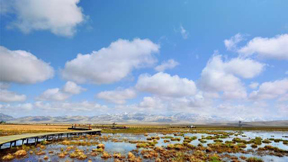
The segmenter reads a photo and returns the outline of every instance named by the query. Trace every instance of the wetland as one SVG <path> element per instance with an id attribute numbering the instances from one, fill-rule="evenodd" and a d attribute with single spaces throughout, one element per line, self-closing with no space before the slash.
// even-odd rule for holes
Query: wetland
<path id="1" fill-rule="evenodd" d="M 243 131 L 235 130 L 204 130 L 182 129 L 178 131 L 166 131 L 146 133 L 137 132 L 123 133 L 111 130 L 106 130 L 100 135 L 91 135 L 77 136 L 50 141 L 42 141 L 36 145 L 20 145 L 14 148 L 1 150 L 0 158 L 4 161 L 68 161 L 118 161 L 129 161 L 133 162 L 148 161 L 189 161 L 193 162 L 204 161 L 227 161 L 242 162 L 246 161 L 251 162 L 272 161 L 283 162 L 288 161 L 288 135 L 287 131 L 244 130 Z"/>

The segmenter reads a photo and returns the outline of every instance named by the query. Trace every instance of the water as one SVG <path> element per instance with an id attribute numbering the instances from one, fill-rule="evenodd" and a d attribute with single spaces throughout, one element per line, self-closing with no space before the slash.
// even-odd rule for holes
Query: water
<path id="1" fill-rule="evenodd" d="M 181 136 L 174 136 L 174 134 L 169 134 L 149 133 L 148 136 L 144 136 L 144 134 L 107 134 L 103 133 L 101 137 L 107 136 L 111 136 L 107 141 L 99 139 L 97 137 L 90 139 L 78 139 L 77 141 L 89 141 L 97 142 L 105 144 L 105 151 L 112 155 L 116 152 L 126 156 L 130 151 L 137 150 L 136 143 L 129 143 L 129 141 L 146 141 L 147 137 L 159 136 L 160 138 L 155 146 L 161 147 L 165 147 L 169 144 L 182 143 L 185 137 Z M 37 161 L 44 158 L 44 156 L 48 156 L 50 161 L 64 161 L 72 159 L 68 155 L 64 158 L 59 158 L 58 155 L 61 151 L 61 148 L 67 148 L 67 145 L 63 145 L 59 142 L 54 143 L 46 145 L 46 148 L 42 150 L 45 151 L 45 155 L 35 155 L 35 153 L 41 149 L 39 148 L 29 150 L 27 156 L 21 159 L 15 159 L 11 161 Z M 225 144 L 225 141 L 232 141 L 233 138 L 237 137 L 241 139 L 248 140 L 253 139 L 256 137 L 261 137 L 263 140 L 271 138 L 277 139 L 288 140 L 287 136 L 288 134 L 287 132 L 276 132 L 254 131 L 244 131 L 242 135 L 231 134 L 226 138 L 221 138 Z M 288 161 L 288 157 L 287 155 L 280 157 L 273 155 L 266 154 L 262 155 L 258 154 L 256 150 L 251 147 L 251 144 L 247 144 L 247 147 L 243 149 L 249 152 L 247 153 L 221 153 L 236 156 L 240 159 L 237 160 L 244 161 L 239 158 L 240 156 L 251 157 L 258 157 L 266 161 L 272 161 L 283 162 Z M 90 146 L 75 146 L 79 149 L 84 150 L 84 153 L 89 157 L 85 160 L 79 160 L 75 158 L 72 160 L 76 161 L 88 161 L 88 159 L 95 161 L 114 161 L 113 157 L 106 160 L 101 159 L 101 153 L 97 156 L 91 156 L 90 154 L 92 150 L 97 148 L 97 145 L 92 145 Z M 198 138 L 189 143 L 195 146 L 201 144 L 206 147 L 210 143 L 214 143 L 214 140 L 204 140 L 208 143 L 202 143 L 197 139 L 201 139 L 203 137 L 212 136 L 214 135 L 202 133 L 185 133 L 184 136 L 195 136 Z M 288 151 L 288 145 L 284 145 L 282 141 L 278 142 L 270 141 L 272 142 L 268 144 L 262 143 L 258 148 L 266 145 L 270 145 Z M 171 141 L 167 143 L 163 141 L 166 140 L 160 137 L 170 136 L 180 138 L 180 141 Z M 132 152 L 137 156 L 142 157 L 143 161 L 154 161 L 155 159 L 151 160 L 147 159 L 143 159 L 142 155 L 140 153 L 143 148 L 140 148 L 138 154 L 136 151 Z M 113 142 L 112 139 L 117 139 L 123 142 Z M 226 161 L 230 161 L 230 159 L 222 158 L 222 160 Z M 34 154 L 29 154 L 30 150 L 33 150 Z M 23 142 L 18 140 L 17 144 L 21 144 Z M 69 153 L 75 152 L 74 150 L 70 150 Z M 32 140 L 28 140 L 32 142 Z M 53 153 L 50 152 L 53 151 Z"/>

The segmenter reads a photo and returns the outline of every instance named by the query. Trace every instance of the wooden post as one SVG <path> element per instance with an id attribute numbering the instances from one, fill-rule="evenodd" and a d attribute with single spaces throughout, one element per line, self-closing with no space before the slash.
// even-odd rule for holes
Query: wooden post
<path id="1" fill-rule="evenodd" d="M 37 145 L 38 141 L 38 137 L 35 137 L 35 145 Z"/>
<path id="2" fill-rule="evenodd" d="M 22 146 L 24 144 L 24 140 L 26 139 L 22 139 Z"/>
<path id="3" fill-rule="evenodd" d="M 26 144 L 28 144 L 29 140 L 29 138 L 27 138 Z"/>

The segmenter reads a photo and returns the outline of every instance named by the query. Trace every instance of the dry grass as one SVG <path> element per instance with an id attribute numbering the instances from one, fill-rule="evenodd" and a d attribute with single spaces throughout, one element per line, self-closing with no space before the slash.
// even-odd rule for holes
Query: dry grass
<path id="1" fill-rule="evenodd" d="M 288 127 L 246 127 L 241 129 L 237 127 L 229 127 L 213 126 L 215 127 L 209 126 L 197 126 L 197 128 L 189 129 L 190 128 L 185 128 L 185 125 L 172 125 L 174 126 L 166 125 L 130 125 L 116 125 L 121 127 L 125 126 L 129 128 L 127 129 L 111 129 L 111 124 L 102 125 L 98 124 L 99 125 L 95 125 L 91 126 L 94 128 L 98 128 L 102 129 L 102 133 L 150 133 L 154 132 L 163 133 L 177 133 L 182 132 L 182 133 L 194 131 L 197 132 L 203 132 L 215 130 L 252 130 L 275 131 L 288 131 Z M 72 125 L 69 124 L 55 124 L 51 125 L 41 124 L 0 124 L 0 136 L 4 136 L 11 135 L 27 133 L 53 132 L 69 131 L 66 129 Z"/>
<path id="2" fill-rule="evenodd" d="M 11 124 L 7 124 L 3 125 L 4 124 L 0 125 L 0 136 L 4 136 L 11 135 L 27 133 L 32 133 L 49 132 L 55 132 L 68 131 L 67 128 L 71 125 L 39 125 L 26 125 L 14 124 L 16 125 Z"/>

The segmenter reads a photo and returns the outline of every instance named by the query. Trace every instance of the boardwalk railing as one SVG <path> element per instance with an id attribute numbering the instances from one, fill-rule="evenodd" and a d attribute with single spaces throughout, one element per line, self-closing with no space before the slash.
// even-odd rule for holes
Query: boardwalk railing
<path id="1" fill-rule="evenodd" d="M 97 134 L 101 135 L 101 129 L 92 129 L 94 130 L 76 131 L 58 132 L 37 133 L 33 133 L 17 135 L 6 136 L 0 137 L 0 150 L 2 146 L 3 145 L 9 143 L 10 143 L 10 147 L 15 146 L 17 141 L 22 141 L 22 145 L 25 144 L 25 139 L 27 145 L 29 143 L 29 139 L 34 139 L 35 144 L 37 144 L 39 140 L 40 139 L 44 139 L 49 140 L 52 138 L 53 140 L 55 136 L 56 137 L 59 139 L 63 137 L 63 136 L 68 138 L 74 135 L 81 135 L 88 134 L 92 135 Z"/>

